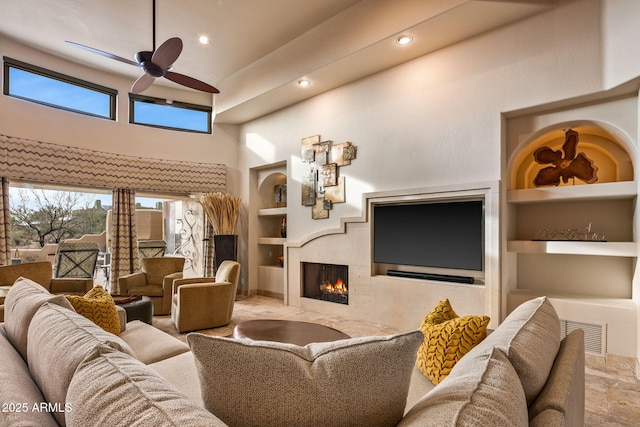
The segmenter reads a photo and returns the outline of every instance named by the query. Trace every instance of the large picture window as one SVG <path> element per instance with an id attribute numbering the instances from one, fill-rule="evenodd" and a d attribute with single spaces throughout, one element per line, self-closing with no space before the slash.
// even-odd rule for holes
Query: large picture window
<path id="1" fill-rule="evenodd" d="M 164 99 L 155 98 L 133 94 L 129 94 L 130 103 L 129 116 L 129 122 L 135 124 L 157 127 L 174 130 L 203 133 L 211 133 L 211 117 L 212 107 L 174 101 L 169 103 Z"/>
<path id="2" fill-rule="evenodd" d="M 9 58 L 4 56 L 4 75 L 3 94 L 9 96 L 64 110 L 112 120 L 115 120 L 117 90 L 109 88 L 59 73 Z"/>

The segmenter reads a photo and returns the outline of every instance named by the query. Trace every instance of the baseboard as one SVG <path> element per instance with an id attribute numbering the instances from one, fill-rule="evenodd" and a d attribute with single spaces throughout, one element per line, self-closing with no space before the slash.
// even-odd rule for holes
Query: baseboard
<path id="1" fill-rule="evenodd" d="M 256 293 L 258 295 L 276 299 L 283 300 L 284 300 L 284 294 L 265 290 L 258 289 Z"/>

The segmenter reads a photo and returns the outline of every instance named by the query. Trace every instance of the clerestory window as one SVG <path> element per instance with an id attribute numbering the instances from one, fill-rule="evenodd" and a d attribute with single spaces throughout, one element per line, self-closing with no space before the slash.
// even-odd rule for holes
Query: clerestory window
<path id="1" fill-rule="evenodd" d="M 206 106 L 162 99 L 139 95 L 129 94 L 129 121 L 130 123 L 166 129 L 202 133 L 211 133 L 211 119 L 212 109 L 210 106 Z"/>
<path id="2" fill-rule="evenodd" d="M 4 71 L 3 94 L 9 96 L 51 107 L 73 112 L 112 120 L 116 120 L 116 104 L 117 90 L 79 79 L 7 57 L 3 57 L 4 65 Z"/>

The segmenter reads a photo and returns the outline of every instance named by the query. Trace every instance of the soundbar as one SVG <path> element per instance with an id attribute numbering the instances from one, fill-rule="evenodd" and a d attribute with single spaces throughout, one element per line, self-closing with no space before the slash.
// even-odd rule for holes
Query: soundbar
<path id="1" fill-rule="evenodd" d="M 412 278 L 426 280 L 445 281 L 458 283 L 473 284 L 475 278 L 467 276 L 462 276 L 439 274 L 425 273 L 394 270 L 387 270 L 387 275 L 397 277 Z"/>

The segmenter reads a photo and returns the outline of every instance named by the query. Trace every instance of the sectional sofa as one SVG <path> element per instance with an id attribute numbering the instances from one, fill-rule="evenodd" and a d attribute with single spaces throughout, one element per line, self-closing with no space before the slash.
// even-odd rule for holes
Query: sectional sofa
<path id="1" fill-rule="evenodd" d="M 181 341 L 139 321 L 129 322 L 119 336 L 108 333 L 74 311 L 63 296 L 53 295 L 37 284 L 27 279 L 19 279 L 5 299 L 5 322 L 0 325 L 0 425 L 139 426 L 297 425 L 289 420 L 309 415 L 313 411 L 288 411 L 264 405 L 248 414 L 241 402 L 242 396 L 262 402 L 259 393 L 270 393 L 272 386 L 250 387 L 250 380 L 266 370 L 261 361 L 270 357 L 279 368 L 270 370 L 267 381 L 282 375 L 283 393 L 291 393 L 291 398 L 313 392 L 313 383 L 303 390 L 285 386 L 298 380 L 294 369 L 310 370 L 314 375 L 301 375 L 303 381 L 313 381 L 322 375 L 329 375 L 329 382 L 345 381 L 331 376 L 333 370 L 344 368 L 341 356 L 349 352 L 363 371 L 336 389 L 349 393 L 361 387 L 369 398 L 380 399 L 380 404 L 372 405 L 349 400 L 340 404 L 353 408 L 349 413 L 349 425 L 399 425 L 403 426 L 464 425 L 473 420 L 483 425 L 582 425 L 584 418 L 584 345 L 581 331 L 575 331 L 560 341 L 558 319 L 549 302 L 543 298 L 530 301 L 520 306 L 490 335 L 457 363 L 447 378 L 435 387 L 414 366 L 416 347 L 421 343 L 421 333 L 416 331 L 385 337 L 368 337 L 300 347 L 279 343 L 240 341 L 191 333 L 188 338 L 195 351 Z M 199 379 L 208 372 L 218 379 L 230 379 L 225 385 L 228 398 L 212 399 L 215 386 Z M 386 353 L 396 358 L 391 385 L 375 382 L 385 373 Z M 336 421 L 334 411 L 328 410 L 316 416 L 315 425 L 330 425 Z M 224 409 L 209 411 L 217 404 L 246 413 L 230 418 Z M 397 391 L 401 397 L 390 403 L 401 408 L 386 407 L 384 400 Z M 290 372 L 282 367 L 290 362 L 296 365 Z"/>

